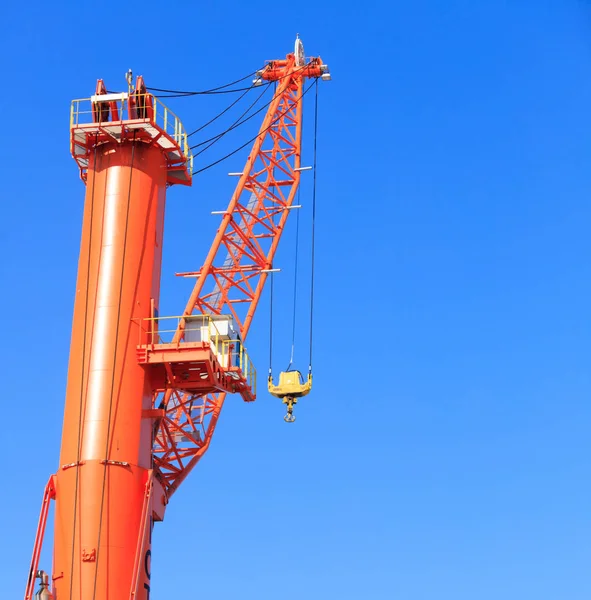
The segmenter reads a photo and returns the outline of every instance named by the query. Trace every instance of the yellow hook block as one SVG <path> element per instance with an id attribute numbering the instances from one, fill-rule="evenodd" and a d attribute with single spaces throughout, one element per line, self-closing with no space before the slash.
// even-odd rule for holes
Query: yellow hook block
<path id="1" fill-rule="evenodd" d="M 273 380 L 270 374 L 268 384 L 268 390 L 270 394 L 281 399 L 287 396 L 292 396 L 297 398 L 305 396 L 311 391 L 312 385 L 312 376 L 310 373 L 305 383 L 302 376 L 299 371 L 289 371 L 285 372 L 281 372 L 279 376 L 279 381 L 278 385 L 273 385 Z"/>
<path id="2" fill-rule="evenodd" d="M 306 395 L 311 391 L 312 385 L 312 376 L 310 372 L 306 382 L 299 371 L 280 372 L 278 385 L 274 385 L 272 375 L 269 375 L 268 384 L 268 390 L 271 395 L 283 399 L 283 403 L 287 405 L 287 413 L 284 419 L 287 422 L 295 422 L 295 417 L 293 414 L 293 406 L 297 403 L 297 399 Z"/>

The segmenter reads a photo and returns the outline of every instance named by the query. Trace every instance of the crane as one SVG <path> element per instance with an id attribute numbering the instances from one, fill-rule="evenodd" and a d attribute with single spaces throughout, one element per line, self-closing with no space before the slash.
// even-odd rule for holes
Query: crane
<path id="1" fill-rule="evenodd" d="M 245 164 L 201 269 L 180 275 L 197 279 L 182 315 L 171 317 L 159 315 L 159 298 L 166 189 L 172 185 L 190 186 L 196 170 L 188 135 L 180 119 L 147 87 L 142 76 L 127 75 L 128 91 L 111 93 L 100 79 L 92 97 L 73 101 L 70 116 L 71 151 L 86 187 L 59 467 L 46 484 L 25 593 L 25 600 L 104 600 L 150 599 L 151 537 L 154 523 L 162 521 L 172 496 L 209 448 L 227 394 L 239 394 L 247 403 L 256 399 L 256 371 L 244 345 L 267 278 L 274 271 L 273 260 L 300 182 L 303 97 L 308 89 L 331 76 L 320 57 L 306 58 L 299 35 L 293 52 L 284 59 L 268 61 L 257 73 L 253 85 L 274 85 L 274 94 Z M 269 373 L 268 390 L 288 404 L 289 416 L 297 399 L 310 391 L 311 371 L 306 382 L 294 380 L 293 373 L 282 373 L 276 387 Z M 38 569 L 51 501 L 55 504 L 52 573 Z"/>

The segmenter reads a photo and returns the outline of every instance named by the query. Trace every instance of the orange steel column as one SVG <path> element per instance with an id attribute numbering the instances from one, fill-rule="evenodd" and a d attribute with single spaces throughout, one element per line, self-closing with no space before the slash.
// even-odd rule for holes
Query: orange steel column
<path id="1" fill-rule="evenodd" d="M 94 147 L 89 158 L 82 238 L 77 281 L 60 464 L 56 479 L 56 500 L 53 579 L 53 590 L 57 600 L 129 600 L 136 568 L 139 572 L 137 598 L 149 598 L 150 544 L 153 506 L 145 506 L 147 489 L 151 484 L 152 450 L 152 420 L 141 416 L 143 410 L 151 409 L 151 386 L 145 371 L 137 362 L 136 348 L 140 340 L 140 320 L 152 316 L 151 305 L 158 304 L 167 170 L 166 156 L 158 146 L 135 141 L 125 141 L 121 143 L 107 142 Z M 142 540 L 146 539 L 140 560 L 138 556 L 138 539 Z"/>

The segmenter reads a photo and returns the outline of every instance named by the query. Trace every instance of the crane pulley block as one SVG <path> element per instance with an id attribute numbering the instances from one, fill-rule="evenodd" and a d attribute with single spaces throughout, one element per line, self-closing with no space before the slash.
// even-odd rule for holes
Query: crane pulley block
<path id="1" fill-rule="evenodd" d="M 280 373 L 278 386 L 273 384 L 272 374 L 269 375 L 268 384 L 268 390 L 271 395 L 282 399 L 283 403 L 287 405 L 287 414 L 283 417 L 286 422 L 294 422 L 296 419 L 293 413 L 293 408 L 299 398 L 307 395 L 311 391 L 312 385 L 312 376 L 310 372 L 305 382 L 300 372 L 295 371 L 286 371 Z"/>
<path id="2" fill-rule="evenodd" d="M 308 375 L 307 381 L 304 382 L 302 375 L 299 371 L 289 371 L 285 372 L 281 372 L 279 376 L 279 382 L 277 386 L 273 384 L 272 376 L 269 376 L 268 385 L 268 390 L 271 395 L 280 398 L 284 398 L 288 396 L 297 398 L 305 396 L 311 391 L 312 385 L 312 374 Z"/>

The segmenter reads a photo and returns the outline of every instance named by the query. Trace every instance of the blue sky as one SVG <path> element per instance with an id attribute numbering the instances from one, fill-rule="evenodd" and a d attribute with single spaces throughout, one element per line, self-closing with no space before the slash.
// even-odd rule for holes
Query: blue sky
<path id="1" fill-rule="evenodd" d="M 322 55 L 334 79 L 320 87 L 315 388 L 298 406 L 295 426 L 283 423 L 283 407 L 262 389 L 254 406 L 228 400 L 209 454 L 179 490 L 153 537 L 153 598 L 175 598 L 197 593 L 211 600 L 321 599 L 418 600 L 587 600 L 591 595 L 590 375 L 591 223 L 591 5 L 573 0 L 367 2 L 349 7 L 333 2 L 288 6 L 268 3 L 158 3 L 147 0 L 98 10 L 96 4 L 11 3 L 0 25 L 3 189 L 0 263 L 4 382 L 4 493 L 0 495 L 0 569 L 4 597 L 15 598 L 23 593 L 43 486 L 57 466 L 84 190 L 68 148 L 69 100 L 90 95 L 99 76 L 112 88 L 122 87 L 128 67 L 154 87 L 202 89 L 233 80 L 290 51 L 298 31 L 309 55 Z M 185 304 L 191 285 L 172 273 L 199 268 L 218 224 L 209 211 L 224 209 L 235 182 L 225 173 L 241 169 L 247 150 L 196 179 L 193 188 L 173 188 L 168 195 L 161 313 L 178 314 Z M 306 279 L 308 274 L 310 181 L 302 185 L 302 287 L 296 357 L 302 369 L 307 367 Z M 171 100 L 170 105 L 191 129 L 224 108 L 228 97 Z M 294 234 L 292 221 L 279 252 L 278 302 L 290 303 Z M 267 370 L 268 331 L 266 302 L 257 316 L 248 345 L 261 374 Z M 212 161 L 246 141 L 257 127 L 256 118 L 202 156 Z M 289 361 L 290 325 L 277 325 L 275 344 L 277 365 Z M 306 103 L 305 151 L 309 162 L 312 102 Z"/>

